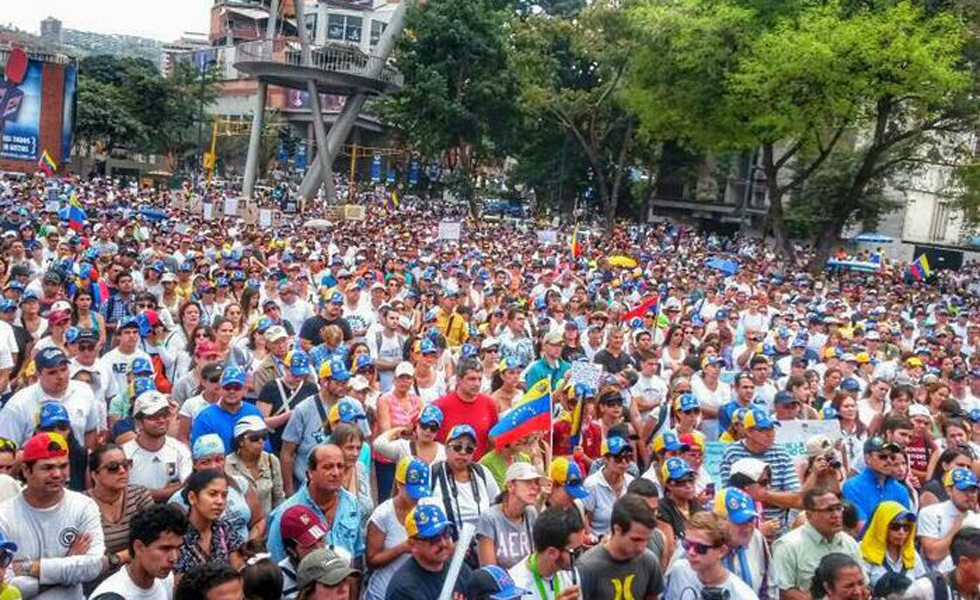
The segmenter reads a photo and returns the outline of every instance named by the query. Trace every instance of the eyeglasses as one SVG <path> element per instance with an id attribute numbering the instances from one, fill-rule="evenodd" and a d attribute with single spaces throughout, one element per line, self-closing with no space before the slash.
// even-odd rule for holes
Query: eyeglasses
<path id="1" fill-rule="evenodd" d="M 115 462 L 111 462 L 99 468 L 107 471 L 110 473 L 118 473 L 122 469 L 130 470 L 132 466 L 132 460 L 125 460 L 127 461 Z"/>
<path id="2" fill-rule="evenodd" d="M 902 521 L 898 522 L 893 522 L 889 524 L 889 531 L 899 531 L 910 532 L 914 526 L 914 524 L 907 521 Z"/>
<path id="3" fill-rule="evenodd" d="M 218 376 L 210 377 L 204 379 L 209 383 L 216 384 L 220 382 L 221 377 L 220 375 Z"/>
<path id="4" fill-rule="evenodd" d="M 152 303 L 145 302 L 143 303 L 137 303 L 136 306 L 139 309 L 151 309 L 149 310 L 155 309 L 155 305 Z"/>
<path id="5" fill-rule="evenodd" d="M 224 387 L 222 388 L 229 391 L 237 391 L 241 390 L 245 387 L 244 386 L 236 384 L 230 384 L 222 386 Z"/>
<path id="6" fill-rule="evenodd" d="M 78 348 L 79 348 L 79 350 L 84 352 L 91 351 L 95 350 L 96 346 L 93 344 L 80 344 Z"/>
<path id="7" fill-rule="evenodd" d="M 264 442 L 267 438 L 267 434 L 261 433 L 257 433 L 253 434 L 249 434 L 246 436 L 248 441 L 253 443 L 258 442 Z"/>
<path id="8" fill-rule="evenodd" d="M 419 428 L 435 433 L 439 431 L 440 427 L 439 423 L 419 423 Z"/>
<path id="9" fill-rule="evenodd" d="M 457 454 L 469 455 L 475 453 L 475 446 L 467 444 L 450 444 L 449 446 L 452 451 Z"/>
<path id="10" fill-rule="evenodd" d="M 827 507 L 821 508 L 808 509 L 808 512 L 826 513 L 831 512 L 843 512 L 844 508 L 843 504 L 838 503 Z"/>
<path id="11" fill-rule="evenodd" d="M 710 550 L 718 546 L 709 545 L 684 539 L 681 541 L 684 552 L 689 552 L 692 550 L 698 555 L 705 555 Z"/>

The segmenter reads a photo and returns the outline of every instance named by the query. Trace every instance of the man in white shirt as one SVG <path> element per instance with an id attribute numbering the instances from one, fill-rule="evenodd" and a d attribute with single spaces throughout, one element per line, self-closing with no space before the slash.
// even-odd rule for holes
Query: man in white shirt
<path id="1" fill-rule="evenodd" d="M 192 471 L 192 461 L 189 449 L 181 442 L 167 435 L 171 419 L 171 408 L 169 399 L 158 391 L 149 391 L 141 394 L 135 401 L 134 416 L 138 425 L 136 438 L 122 445 L 124 453 L 132 462 L 129 484 L 143 486 L 149 490 L 155 501 L 164 502 L 176 492 Z"/>
<path id="2" fill-rule="evenodd" d="M 526 591 L 525 598 L 536 600 L 578 600 L 580 592 L 578 585 L 578 577 L 572 562 L 572 554 L 581 547 L 584 541 L 584 524 L 578 510 L 574 508 L 563 509 L 549 508 L 540 514 L 534 524 L 532 534 L 535 552 L 512 567 L 508 572 L 516 586 Z"/>
<path id="3" fill-rule="evenodd" d="M 700 598 L 703 590 L 707 587 L 724 589 L 730 593 L 728 597 L 742 600 L 758 600 L 758 595 L 745 582 L 725 567 L 723 560 L 729 551 L 730 537 L 725 518 L 713 512 L 703 511 L 693 515 L 688 522 L 685 537 L 680 541 L 683 552 L 682 557 L 674 561 L 665 575 L 665 598 Z"/>
<path id="4" fill-rule="evenodd" d="M 0 412 L 0 435 L 21 446 L 33 434 L 36 424 L 36 416 L 43 402 L 54 401 L 64 404 L 68 412 L 75 440 L 83 440 L 88 448 L 95 448 L 99 420 L 99 415 L 90 386 L 82 382 L 69 379 L 68 358 L 60 349 L 52 347 L 41 351 L 34 357 L 39 380 L 14 394 Z"/>
<path id="5" fill-rule="evenodd" d="M 101 583 L 90 596 L 95 598 L 104 593 L 116 593 L 129 600 L 170 600 L 173 596 L 174 586 L 173 567 L 176 561 L 183 537 L 187 530 L 187 519 L 179 509 L 172 505 L 157 505 L 135 513 L 130 523 L 128 551 L 132 561 Z"/>
<path id="6" fill-rule="evenodd" d="M 381 326 L 373 328 L 373 335 L 370 331 L 367 340 L 368 345 L 378 371 L 380 388 L 382 393 L 386 393 L 391 390 L 395 377 L 394 370 L 402 362 L 402 351 L 405 339 L 398 332 L 399 312 L 386 305 L 381 308 Z"/>
<path id="7" fill-rule="evenodd" d="M 954 535 L 962 526 L 965 518 L 978 508 L 977 491 L 980 481 L 969 469 L 958 467 L 947 472 L 943 482 L 949 495 L 949 500 L 920 509 L 917 525 L 917 533 L 921 547 L 921 554 L 929 567 L 934 568 L 948 560 L 951 542 Z"/>
<path id="8" fill-rule="evenodd" d="M 143 358 L 152 366 L 151 357 L 145 352 L 137 348 L 140 338 L 140 328 L 136 317 L 125 317 L 120 321 L 117 331 L 116 337 L 118 345 L 102 357 L 101 361 L 105 364 L 111 378 L 107 385 L 107 396 L 112 397 L 121 393 L 128 388 L 129 383 L 128 376 L 133 370 L 133 362 L 138 358 Z"/>
<path id="9" fill-rule="evenodd" d="M 100 512 L 94 500 L 80 493 L 65 489 L 69 470 L 67 441 L 60 435 L 55 433 L 41 433 L 30 438 L 23 446 L 21 471 L 27 485 L 20 494 L 0 504 L 0 534 L 19 545 L 9 569 L 15 575 L 10 583 L 28 598 L 42 594 L 46 600 L 80 600 L 84 598 L 82 584 L 94 580 L 102 571 L 105 548 Z"/>

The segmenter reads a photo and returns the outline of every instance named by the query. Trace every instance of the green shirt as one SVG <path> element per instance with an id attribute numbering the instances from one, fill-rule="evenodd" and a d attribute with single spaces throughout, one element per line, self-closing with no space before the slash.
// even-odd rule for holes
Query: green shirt
<path id="1" fill-rule="evenodd" d="M 505 486 L 504 482 L 506 471 L 509 465 L 506 461 L 496 450 L 492 450 L 484 455 L 478 462 L 489 470 L 497 482 L 500 489 L 503 490 Z M 523 452 L 518 452 L 514 458 L 514 462 L 523 462 L 532 463 L 531 456 Z M 491 498 L 491 504 L 495 501 Z"/>
<path id="2" fill-rule="evenodd" d="M 838 533 L 829 542 L 808 523 L 802 526 L 787 533 L 775 541 L 772 547 L 773 573 L 779 590 L 797 589 L 808 592 L 813 575 L 822 558 L 828 554 L 836 552 L 855 557 L 861 556 L 858 543 L 849 535 L 843 532 Z"/>

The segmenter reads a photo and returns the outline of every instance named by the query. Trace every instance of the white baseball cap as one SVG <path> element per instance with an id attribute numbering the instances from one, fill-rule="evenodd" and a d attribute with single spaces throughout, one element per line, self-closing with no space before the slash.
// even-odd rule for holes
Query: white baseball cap
<path id="1" fill-rule="evenodd" d="M 237 438 L 242 435 L 259 432 L 267 432 L 267 427 L 262 418 L 256 415 L 247 415 L 238 420 L 234 428 L 234 437 Z"/>
<path id="2" fill-rule="evenodd" d="M 533 464 L 525 462 L 515 462 L 508 467 L 505 474 L 505 484 L 514 481 L 528 481 L 541 479 L 541 475 L 537 469 Z"/>
<path id="3" fill-rule="evenodd" d="M 395 377 L 400 377 L 406 375 L 414 377 L 415 375 L 415 370 L 413 365 L 409 362 L 403 361 L 396 366 L 395 373 Z"/>
<path id="4" fill-rule="evenodd" d="M 165 408 L 170 408 L 170 402 L 167 396 L 156 390 L 150 390 L 141 394 L 136 400 L 134 406 L 134 416 L 148 416 L 156 414 Z"/>

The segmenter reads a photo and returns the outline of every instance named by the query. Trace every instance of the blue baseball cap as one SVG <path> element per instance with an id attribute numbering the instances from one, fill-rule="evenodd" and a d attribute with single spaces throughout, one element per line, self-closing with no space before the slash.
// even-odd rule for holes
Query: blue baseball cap
<path id="1" fill-rule="evenodd" d="M 425 407 L 421 412 L 418 419 L 418 423 L 425 424 L 430 424 L 435 423 L 441 427 L 444 420 L 444 415 L 442 410 L 437 406 L 430 404 Z"/>
<path id="2" fill-rule="evenodd" d="M 588 492 L 584 487 L 582 473 L 577 463 L 564 457 L 558 457 L 553 460 L 549 469 L 549 477 L 555 484 L 564 486 L 567 493 L 574 499 L 582 500 L 589 496 Z"/>
<path id="3" fill-rule="evenodd" d="M 117 326 L 117 331 L 121 332 L 123 330 L 132 328 L 135 329 L 140 330 L 140 326 L 139 321 L 136 316 L 127 316 L 122 318 L 119 322 Z"/>
<path id="4" fill-rule="evenodd" d="M 342 398 L 339 402 L 331 407 L 328 413 L 328 421 L 332 424 L 339 422 L 354 423 L 359 420 L 366 420 L 366 415 L 363 408 L 359 402 L 349 398 Z"/>
<path id="5" fill-rule="evenodd" d="M 306 353 L 300 350 L 296 350 L 286 354 L 283 360 L 284 366 L 288 367 L 291 375 L 298 377 L 305 377 L 310 373 L 311 357 Z"/>
<path id="6" fill-rule="evenodd" d="M 700 409 L 700 405 L 698 399 L 691 393 L 687 392 L 681 394 L 675 401 L 675 407 L 682 412 L 686 412 L 691 410 Z"/>
<path id="7" fill-rule="evenodd" d="M 463 344 L 460 351 L 460 355 L 463 359 L 477 356 L 477 350 L 472 344 L 466 343 L 468 344 Z"/>
<path id="8" fill-rule="evenodd" d="M 769 429 L 780 425 L 778 421 L 772 418 L 764 409 L 757 407 L 752 407 L 750 411 L 746 412 L 743 417 L 742 422 L 743 426 L 747 429 L 755 428 L 764 429 Z"/>
<path id="9" fill-rule="evenodd" d="M 221 379 L 221 387 L 223 388 L 232 385 L 239 385 L 244 387 L 246 380 L 246 374 L 242 369 L 236 366 L 228 367 L 223 371 Z"/>
<path id="10" fill-rule="evenodd" d="M 759 517 L 759 513 L 755 510 L 753 501 L 746 493 L 739 489 L 734 487 L 721 490 L 715 499 L 713 508 L 715 513 L 726 518 L 731 522 L 737 524 L 745 524 Z"/>
<path id="11" fill-rule="evenodd" d="M 0 550 L 7 551 L 11 553 L 16 553 L 18 549 L 17 543 L 7 540 L 4 534 L 0 531 Z"/>
<path id="12" fill-rule="evenodd" d="M 213 433 L 202 435 L 195 440 L 192 450 L 192 458 L 195 460 L 206 457 L 220 454 L 224 455 L 226 452 L 224 443 L 221 437 L 217 434 Z"/>
<path id="13" fill-rule="evenodd" d="M 0 299 L 0 312 L 4 312 L 12 310 L 16 310 L 17 306 L 16 302 L 8 298 Z"/>
<path id="14" fill-rule="evenodd" d="M 686 477 L 695 475 L 695 473 L 685 460 L 679 457 L 671 457 L 666 460 L 661 467 L 661 475 L 664 482 L 678 480 Z"/>
<path id="15" fill-rule="evenodd" d="M 336 381 L 345 382 L 349 380 L 351 376 L 342 354 L 335 354 L 328 360 L 321 364 L 318 373 L 320 379 L 331 379 Z"/>
<path id="16" fill-rule="evenodd" d="M 408 538 L 431 539 L 442 535 L 448 529 L 452 528 L 453 524 L 446 516 L 442 508 L 434 504 L 419 504 L 406 516 L 405 527 Z"/>
<path id="17" fill-rule="evenodd" d="M 627 440 L 619 436 L 612 436 L 607 439 L 603 446 L 603 455 L 607 455 L 618 456 L 632 451 L 632 448 Z"/>
<path id="18" fill-rule="evenodd" d="M 507 571 L 496 565 L 487 565 L 472 572 L 469 583 L 469 590 L 471 597 L 492 600 L 519 600 L 530 594 L 530 592 L 517 586 Z"/>
<path id="19" fill-rule="evenodd" d="M 362 354 L 357 357 L 356 362 L 356 370 L 359 371 L 374 366 L 374 360 L 370 354 Z"/>
<path id="20" fill-rule="evenodd" d="M 132 373 L 135 375 L 152 375 L 154 372 L 152 365 L 148 359 L 144 357 L 136 357 L 132 363 Z"/>
<path id="21" fill-rule="evenodd" d="M 256 331 L 259 333 L 265 333 L 269 329 L 274 326 L 275 326 L 275 322 L 271 319 L 267 317 L 263 317 L 256 323 Z"/>
<path id="22" fill-rule="evenodd" d="M 666 431 L 656 436 L 653 441 L 653 448 L 655 453 L 659 454 L 665 451 L 670 451 L 672 452 L 682 450 L 683 446 L 680 442 L 675 432 L 671 431 Z"/>
<path id="23" fill-rule="evenodd" d="M 329 297 L 329 302 L 333 304 L 343 304 L 344 300 L 343 294 L 339 292 L 335 292 Z"/>
<path id="24" fill-rule="evenodd" d="M 35 367 L 39 370 L 59 367 L 69 363 L 68 357 L 59 349 L 55 347 L 48 347 L 38 352 L 35 358 Z"/>
<path id="25" fill-rule="evenodd" d="M 963 491 L 980 487 L 980 482 L 974 473 L 970 469 L 962 467 L 958 467 L 947 472 L 944 478 L 944 485 L 954 487 L 958 490 Z"/>
<path id="26" fill-rule="evenodd" d="M 453 427 L 446 438 L 447 442 L 457 439 L 463 436 L 469 436 L 476 442 L 478 438 L 475 430 L 472 426 L 465 424 L 461 424 Z"/>
<path id="27" fill-rule="evenodd" d="M 156 390 L 156 386 L 152 377 L 143 376 L 139 376 L 134 378 L 133 384 L 134 388 L 133 398 L 137 398 L 145 392 Z"/>
<path id="28" fill-rule="evenodd" d="M 58 425 L 70 425 L 70 419 L 66 408 L 62 403 L 54 401 L 49 401 L 41 404 L 38 416 L 38 427 L 43 428 L 54 427 Z"/>
<path id="29" fill-rule="evenodd" d="M 422 339 L 420 343 L 420 352 L 423 354 L 430 354 L 437 353 L 437 346 L 428 339 Z"/>
<path id="30" fill-rule="evenodd" d="M 78 327 L 72 326 L 67 329 L 65 333 L 65 337 L 66 343 L 70 344 L 74 344 L 78 339 L 79 335 L 81 331 Z"/>
<path id="31" fill-rule="evenodd" d="M 417 457 L 406 456 L 401 459 L 396 467 L 395 476 L 395 481 L 402 484 L 405 488 L 410 498 L 416 501 L 431 495 L 430 474 L 430 466 L 421 459 Z"/>
<path id="32" fill-rule="evenodd" d="M 967 413 L 967 417 L 971 422 L 976 423 L 980 422 L 980 408 L 974 408 Z"/>
<path id="33" fill-rule="evenodd" d="M 851 378 L 848 378 L 843 380 L 840 384 L 840 388 L 844 391 L 855 392 L 859 392 L 861 388 L 859 383 L 855 380 Z"/>

